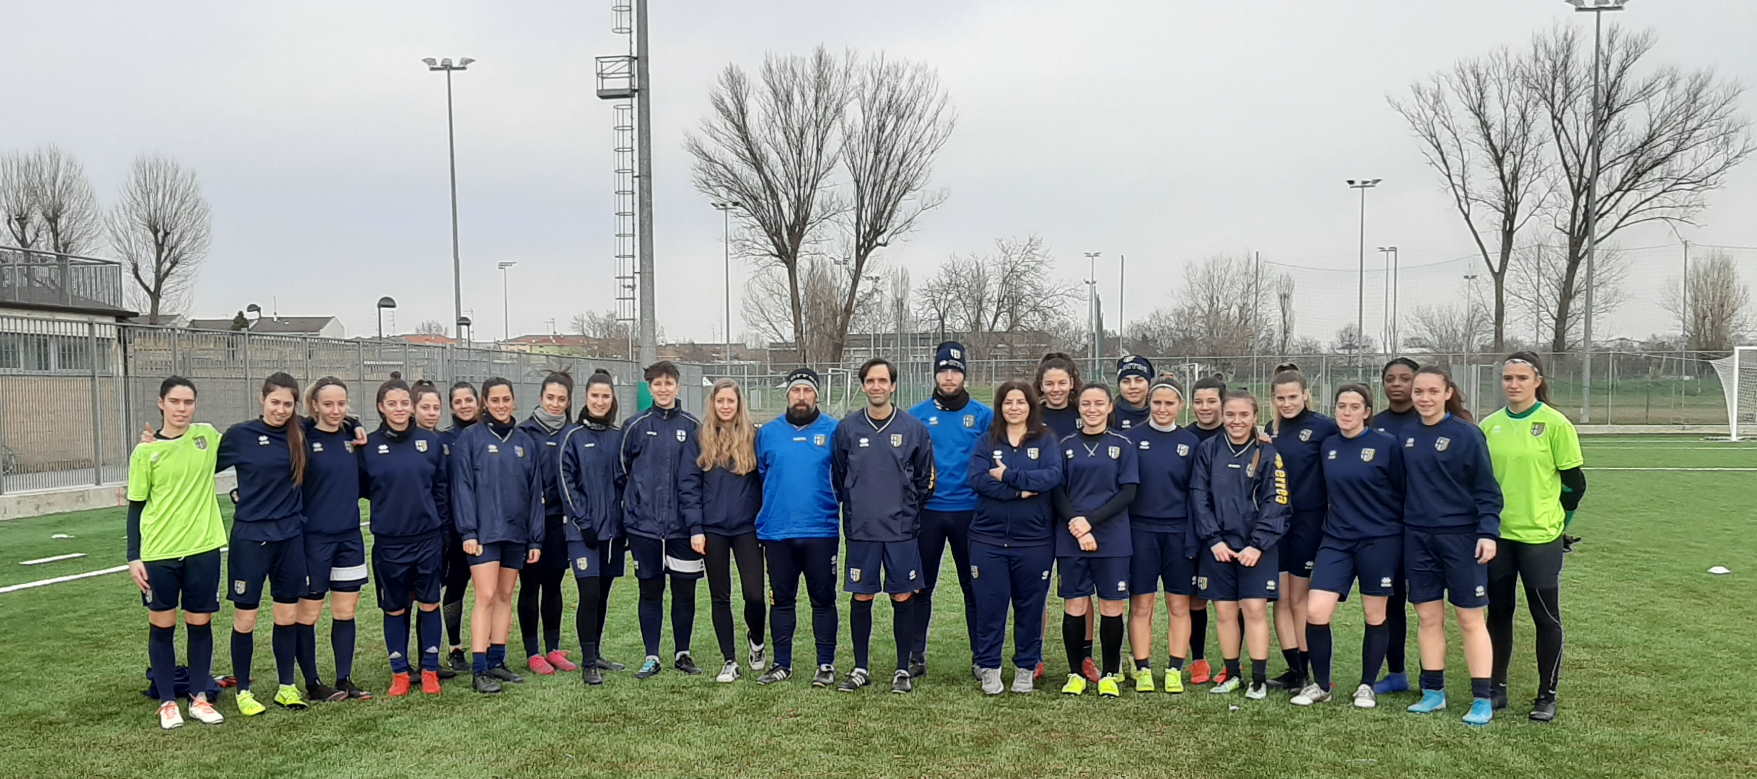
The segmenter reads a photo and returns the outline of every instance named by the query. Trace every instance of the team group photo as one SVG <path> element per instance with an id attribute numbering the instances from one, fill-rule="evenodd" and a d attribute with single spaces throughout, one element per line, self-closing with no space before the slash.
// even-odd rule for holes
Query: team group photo
<path id="1" fill-rule="evenodd" d="M 983 2 L 697 4 L 649 1 L 349 5 L 322 1 L 290 6 L 19 8 L 0 101 L 18 111 L 0 134 L 0 573 L 4 775 L 642 776 L 1745 776 L 1757 773 L 1748 674 L 1757 424 L 1757 133 L 1757 57 L 1743 56 L 1757 11 L 1741 1 L 1491 0 L 1466 6 Z"/>

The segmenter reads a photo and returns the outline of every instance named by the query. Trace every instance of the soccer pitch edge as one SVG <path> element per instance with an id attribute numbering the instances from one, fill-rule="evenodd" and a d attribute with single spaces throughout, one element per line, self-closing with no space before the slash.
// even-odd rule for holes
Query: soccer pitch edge
<path id="1" fill-rule="evenodd" d="M 143 696 L 144 635 L 138 597 L 124 575 L 99 574 L 16 590 L 17 585 L 120 567 L 123 514 L 117 509 L 0 522 L 0 604 L 8 613 L 0 703 L 13 722 L 0 738 L 12 766 L 36 765 L 57 774 L 122 775 L 229 771 L 243 755 L 257 766 L 330 775 L 400 775 L 415 770 L 513 775 L 568 773 L 729 774 L 751 773 L 938 774 L 978 771 L 994 774 L 1408 775 L 1413 772 L 1549 771 L 1571 775 L 1748 775 L 1757 770 L 1757 731 L 1742 714 L 1757 688 L 1747 674 L 1721 672 L 1750 660 L 1753 542 L 1750 475 L 1729 469 L 1757 470 L 1757 446 L 1717 444 L 1696 437 L 1585 438 L 1591 487 L 1574 531 L 1585 538 L 1564 572 L 1564 613 L 1569 629 L 1560 721 L 1546 728 L 1523 721 L 1533 682 L 1529 623 L 1521 614 L 1512 679 L 1513 707 L 1482 731 L 1460 725 L 1467 680 L 1455 633 L 1448 665 L 1454 711 L 1428 718 L 1404 714 L 1407 695 L 1385 695 L 1377 711 L 1357 711 L 1337 702 L 1301 711 L 1275 698 L 1261 702 L 1207 695 L 1205 685 L 1178 696 L 1125 694 L 1120 700 L 1066 699 L 1042 689 L 1030 698 L 985 699 L 970 679 L 952 560 L 942 562 L 929 676 L 912 697 L 811 690 L 803 677 L 766 689 L 749 680 L 727 686 L 670 671 L 644 683 L 616 673 L 604 687 L 584 691 L 576 678 L 534 679 L 490 700 L 453 681 L 440 698 L 329 704 L 298 715 L 277 710 L 246 721 L 223 695 L 224 726 L 160 733 Z M 356 679 L 381 695 L 388 675 L 371 587 L 361 607 Z M 632 579 L 616 585 L 605 654 L 632 664 L 640 653 Z M 1358 673 L 1359 608 L 1350 602 L 1336 618 L 1336 686 L 1349 689 Z M 706 668 L 719 659 L 700 587 L 694 653 Z M 888 667 L 888 609 L 875 609 L 874 666 Z M 273 677 L 266 621 L 259 633 L 254 671 L 261 690 Z M 1066 666 L 1052 619 L 1046 687 L 1055 688 Z M 216 671 L 226 672 L 227 607 L 218 617 Z M 845 608 L 840 604 L 839 669 L 850 668 Z M 810 620 L 802 613 L 795 656 L 810 658 Z M 81 552 L 87 557 L 26 567 L 23 560 Z M 320 625 L 320 668 L 331 670 L 326 623 Z M 569 587 L 562 646 L 573 645 Z M 1727 577 L 1705 573 L 1717 563 L 1734 569 Z M 1163 636 L 1155 648 L 1155 665 L 1163 667 Z M 662 654 L 673 644 L 667 621 Z M 48 538 L 70 528 L 73 539 Z"/>

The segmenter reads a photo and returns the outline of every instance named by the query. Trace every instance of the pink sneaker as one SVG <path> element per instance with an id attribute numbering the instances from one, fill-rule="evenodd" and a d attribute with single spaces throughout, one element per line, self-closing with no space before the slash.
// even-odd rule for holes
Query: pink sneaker
<path id="1" fill-rule="evenodd" d="M 566 652 L 561 650 L 553 650 L 544 657 L 554 669 L 563 672 L 572 672 L 577 671 L 579 666 L 569 660 Z"/>
<path id="2" fill-rule="evenodd" d="M 556 670 L 543 655 L 531 655 L 527 660 L 527 665 L 530 671 L 539 675 L 554 675 Z"/>

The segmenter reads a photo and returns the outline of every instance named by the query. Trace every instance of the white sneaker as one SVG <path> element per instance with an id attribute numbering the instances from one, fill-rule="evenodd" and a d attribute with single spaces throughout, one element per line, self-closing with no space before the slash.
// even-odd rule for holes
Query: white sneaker
<path id="1" fill-rule="evenodd" d="M 749 664 L 753 671 L 762 671 L 766 666 L 766 658 L 765 645 L 753 642 L 749 644 Z"/>
<path id="2" fill-rule="evenodd" d="M 1309 683 L 1290 699 L 1290 703 L 1297 706 L 1307 706 L 1328 701 L 1332 696 L 1331 691 L 1325 690 L 1314 683 Z"/>
<path id="3" fill-rule="evenodd" d="M 740 678 L 741 674 L 739 666 L 736 661 L 727 661 L 720 672 L 715 678 L 715 681 L 719 683 L 731 683 L 735 682 Z"/>
<path id="4" fill-rule="evenodd" d="M 1015 670 L 1015 675 L 1011 687 L 1011 693 L 1028 694 L 1033 693 L 1035 689 L 1034 678 L 1034 670 L 1027 668 L 1019 668 Z"/>
<path id="5" fill-rule="evenodd" d="M 173 701 L 162 702 L 158 710 L 159 722 L 162 729 L 167 730 L 175 729 L 183 726 L 184 721 L 177 703 Z"/>
<path id="6" fill-rule="evenodd" d="M 1353 697 L 1353 704 L 1355 708 L 1369 709 L 1376 708 L 1376 694 L 1371 685 L 1365 684 L 1361 684 L 1356 690 Z"/>
<path id="7" fill-rule="evenodd" d="M 1261 700 L 1267 697 L 1267 685 L 1262 683 L 1252 683 L 1247 689 L 1245 697 L 1252 700 Z"/>
<path id="8" fill-rule="evenodd" d="M 978 668 L 978 674 L 982 691 L 985 695 L 999 695 L 1005 692 L 1005 688 L 1002 682 L 1000 668 Z"/>
<path id="9" fill-rule="evenodd" d="M 205 694 L 197 694 L 189 706 L 189 715 L 203 724 L 212 725 L 223 724 L 224 718 L 207 700 Z"/>
<path id="10" fill-rule="evenodd" d="M 1215 685 L 1209 689 L 1209 694 L 1219 695 L 1230 694 L 1236 691 L 1239 687 L 1241 683 L 1237 676 L 1233 676 L 1228 678 L 1225 682 Z"/>

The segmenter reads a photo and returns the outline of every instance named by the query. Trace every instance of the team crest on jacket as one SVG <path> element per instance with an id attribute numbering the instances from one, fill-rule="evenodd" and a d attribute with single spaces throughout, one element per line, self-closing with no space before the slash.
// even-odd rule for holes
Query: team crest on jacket
<path id="1" fill-rule="evenodd" d="M 235 593 L 239 595 L 243 595 L 248 587 L 244 580 L 234 580 L 233 588 Z"/>
<path id="2" fill-rule="evenodd" d="M 1177 453 L 1180 457 L 1189 455 L 1190 449 L 1189 445 L 1185 443 L 1181 443 L 1177 445 Z"/>
<path id="3" fill-rule="evenodd" d="M 1203 576 L 1197 577 L 1196 582 L 1198 589 L 1205 590 L 1209 588 L 1209 582 L 1208 577 Z"/>
<path id="4" fill-rule="evenodd" d="M 903 443 L 903 435 L 899 434 L 890 434 L 890 443 L 893 448 L 900 448 Z"/>
<path id="5" fill-rule="evenodd" d="M 581 571 L 586 571 L 589 567 L 589 562 L 590 558 L 586 556 L 579 556 L 575 561 L 577 569 Z"/>
<path id="6" fill-rule="evenodd" d="M 861 580 L 862 572 L 860 568 L 849 568 L 848 571 L 849 582 L 858 582 Z"/>
<path id="7" fill-rule="evenodd" d="M 965 414 L 963 417 L 963 426 L 966 428 L 975 428 L 975 416 L 972 414 Z"/>
<path id="8" fill-rule="evenodd" d="M 415 442 L 415 447 L 418 452 L 424 453 L 428 451 L 428 442 L 424 439 L 417 439 Z"/>
<path id="9" fill-rule="evenodd" d="M 1370 448 L 1363 448 L 1360 453 L 1361 461 L 1367 463 L 1373 462 L 1377 450 Z"/>
<path id="10" fill-rule="evenodd" d="M 1120 459 L 1121 447 L 1117 446 L 1109 446 L 1107 449 L 1108 456 L 1114 460 Z"/>
<path id="11" fill-rule="evenodd" d="M 1440 436 L 1436 439 L 1434 445 L 1436 451 L 1441 452 L 1447 451 L 1449 447 L 1450 441 L 1449 437 Z"/>
<path id="12" fill-rule="evenodd" d="M 1303 429 L 1299 432 L 1298 437 L 1301 442 L 1309 442 L 1312 433 L 1311 429 Z"/>
<path id="13" fill-rule="evenodd" d="M 826 444 L 826 435 L 821 433 L 813 435 L 813 441 L 814 445 L 821 447 Z"/>
<path id="14" fill-rule="evenodd" d="M 674 431 L 675 437 L 678 442 L 681 443 L 685 442 L 687 438 L 687 432 L 680 428 Z"/>
<path id="15" fill-rule="evenodd" d="M 346 453 L 351 454 L 355 452 L 355 446 L 351 440 L 343 442 L 344 449 Z"/>
<path id="16" fill-rule="evenodd" d="M 523 445 L 515 445 L 514 448 L 515 456 L 522 459 L 525 455 L 525 451 Z"/>
<path id="17" fill-rule="evenodd" d="M 198 450 L 206 450 L 208 447 L 208 440 L 205 438 L 197 438 L 195 441 L 195 445 Z"/>
<path id="18" fill-rule="evenodd" d="M 972 580 L 980 578 L 980 566 L 972 564 L 970 567 L 971 576 Z"/>
<path id="19" fill-rule="evenodd" d="M 1039 459 L 1039 449 L 1036 447 L 1029 447 L 1026 451 L 1028 458 L 1034 460 Z"/>
<path id="20" fill-rule="evenodd" d="M 1542 422 L 1532 423 L 1530 430 L 1532 437 L 1542 437 L 1546 428 L 1546 424 Z"/>

